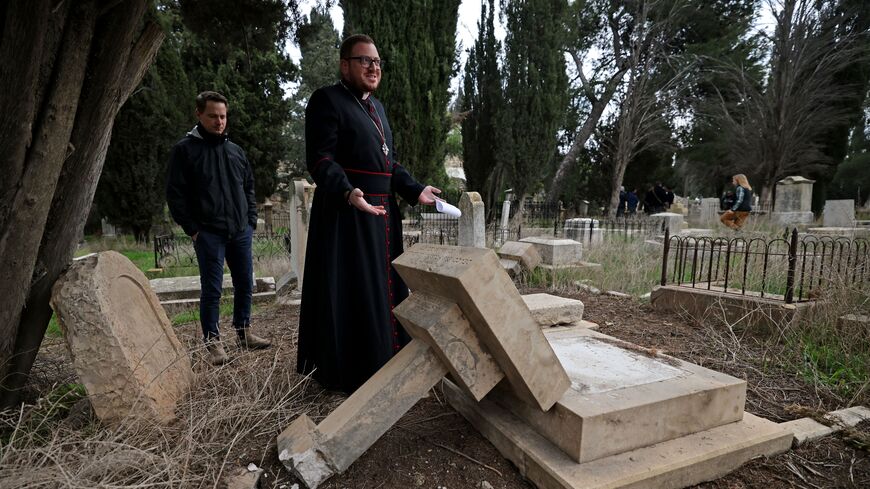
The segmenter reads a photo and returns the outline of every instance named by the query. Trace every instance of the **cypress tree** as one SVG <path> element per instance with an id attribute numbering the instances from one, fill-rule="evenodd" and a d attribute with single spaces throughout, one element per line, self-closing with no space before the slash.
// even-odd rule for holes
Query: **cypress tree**
<path id="1" fill-rule="evenodd" d="M 503 160 L 510 170 L 509 181 L 516 195 L 523 197 L 535 191 L 557 150 L 558 130 L 562 127 L 567 109 L 568 95 L 568 82 L 564 57 L 564 17 L 567 12 L 567 2 L 563 0 L 514 0 L 502 3 L 508 32 L 505 42 L 505 70 L 507 77 L 505 96 L 507 113 L 502 118 L 500 134 L 505 142 L 502 153 Z"/>
<path id="2" fill-rule="evenodd" d="M 504 101 L 501 84 L 501 74 L 498 63 L 500 44 L 495 38 L 494 27 L 494 0 L 481 4 L 481 16 L 478 25 L 478 37 L 469 53 L 464 72 L 461 110 L 465 115 L 462 126 L 463 165 L 467 181 L 467 189 L 481 192 L 487 209 L 492 210 L 502 183 L 499 179 L 498 144 L 497 123 Z"/>
<path id="3" fill-rule="evenodd" d="M 449 84 L 455 70 L 455 39 L 459 0 L 419 0 L 411 2 L 403 0 L 340 0 L 345 19 L 344 36 L 363 32 L 374 39 L 380 55 L 386 61 L 380 86 L 375 95 L 384 103 L 394 135 L 397 162 L 406 166 L 420 183 L 443 185 L 447 180 L 443 166 L 446 136 L 449 129 L 447 110 L 450 97 Z"/>
<path id="4" fill-rule="evenodd" d="M 192 125 L 193 100 L 195 92 L 184 71 L 179 50 L 182 41 L 177 34 L 178 18 L 170 10 L 154 14 L 163 24 L 168 35 L 154 63 L 139 86 L 118 113 L 115 123 L 103 170 L 94 199 L 99 214 L 106 217 L 114 224 L 130 230 L 138 240 L 147 239 L 153 222 L 162 214 L 165 201 L 165 174 L 169 149 Z"/>

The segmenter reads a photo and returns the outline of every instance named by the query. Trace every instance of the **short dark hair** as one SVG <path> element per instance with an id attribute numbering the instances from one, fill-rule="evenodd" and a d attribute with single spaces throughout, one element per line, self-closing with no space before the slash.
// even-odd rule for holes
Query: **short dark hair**
<path id="1" fill-rule="evenodd" d="M 228 102 L 225 96 L 217 92 L 213 91 L 204 91 L 197 95 L 196 100 L 196 107 L 199 112 L 203 112 L 206 108 L 207 102 L 211 101 L 223 103 L 224 105 L 228 107 Z"/>
<path id="2" fill-rule="evenodd" d="M 360 43 L 375 44 L 372 38 L 364 34 L 356 34 L 350 36 L 343 40 L 340 49 L 340 59 L 346 59 L 350 57 L 355 46 Z"/>

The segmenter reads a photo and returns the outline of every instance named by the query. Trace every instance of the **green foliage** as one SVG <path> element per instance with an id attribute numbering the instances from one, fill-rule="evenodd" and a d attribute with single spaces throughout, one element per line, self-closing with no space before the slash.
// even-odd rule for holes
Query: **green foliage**
<path id="1" fill-rule="evenodd" d="M 306 22 L 299 27 L 296 36 L 301 51 L 300 72 L 300 85 L 293 97 L 293 115 L 287 122 L 290 170 L 296 175 L 303 175 L 305 167 L 305 142 L 304 137 L 305 115 L 305 107 L 311 94 L 318 88 L 336 83 L 339 78 L 339 52 L 340 40 L 338 32 L 334 28 L 330 15 L 326 7 L 322 5 L 312 9 Z"/>
<path id="2" fill-rule="evenodd" d="M 460 107 L 465 116 L 461 124 L 463 165 L 468 189 L 480 192 L 487 209 L 492 210 L 503 188 L 504 167 L 498 161 L 501 140 L 498 130 L 499 119 L 504 110 L 504 96 L 501 84 L 502 78 L 498 60 L 501 47 L 495 37 L 494 18 L 494 0 L 481 4 L 481 16 L 478 26 L 478 37 L 473 47 L 469 51 L 463 78 L 463 96 Z"/>
<path id="3" fill-rule="evenodd" d="M 181 38 L 173 32 L 178 20 L 169 12 L 159 12 L 158 18 L 166 27 L 168 34 L 153 64 L 140 85 L 123 106 L 116 119 L 103 170 L 95 197 L 98 212 L 115 225 L 128 229 L 140 240 L 147 237 L 153 223 L 161 216 L 165 200 L 165 175 L 169 149 L 192 124 L 192 101 L 195 94 L 182 65 L 180 52 Z"/>
<path id="4" fill-rule="evenodd" d="M 568 3 L 564 0 L 518 0 L 502 3 L 508 32 L 505 42 L 505 63 L 504 70 L 507 75 L 505 94 L 505 113 L 500 119 L 502 124 L 501 159 L 510 171 L 508 179 L 516 195 L 523 196 L 536 190 L 552 160 L 557 154 L 557 132 L 563 125 L 568 104 L 568 82 L 563 51 L 566 41 L 563 35 Z"/>
<path id="5" fill-rule="evenodd" d="M 870 153 L 865 152 L 856 155 L 848 159 L 837 167 L 837 170 L 829 190 L 829 198 L 836 199 L 853 199 L 861 206 L 870 196 Z"/>
<path id="6" fill-rule="evenodd" d="M 238 2 L 223 0 L 224 9 L 209 0 L 185 0 L 180 2 L 180 10 L 185 27 L 182 54 L 186 71 L 196 91 L 217 90 L 229 99 L 227 130 L 232 141 L 243 148 L 254 169 L 255 189 L 258 202 L 273 194 L 277 185 L 276 173 L 279 161 L 288 160 L 289 146 L 285 126 L 292 113 L 292 103 L 285 95 L 283 87 L 296 78 L 296 67 L 284 51 L 284 44 L 296 19 L 296 2 L 283 0 L 245 0 Z"/>
<path id="7" fill-rule="evenodd" d="M 422 0 L 410 2 L 402 0 L 340 0 L 345 19 L 344 36 L 363 32 L 374 39 L 380 55 L 386 62 L 377 96 L 385 106 L 395 139 L 396 160 L 406 166 L 419 182 L 443 186 L 447 180 L 443 166 L 446 136 L 449 129 L 449 121 L 446 114 L 450 96 L 449 83 L 455 71 L 455 40 L 459 0 Z"/>

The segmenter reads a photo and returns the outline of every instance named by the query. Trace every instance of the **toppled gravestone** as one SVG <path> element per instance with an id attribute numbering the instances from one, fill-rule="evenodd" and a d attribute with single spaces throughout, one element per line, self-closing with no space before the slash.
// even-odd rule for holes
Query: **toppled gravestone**
<path id="1" fill-rule="evenodd" d="M 194 378 L 187 351 L 176 337 L 171 324 L 144 274 L 127 258 L 115 251 L 107 251 L 76 260 L 53 286 L 51 304 L 56 314 L 76 371 L 88 394 L 96 414 L 103 422 L 117 422 L 129 416 L 146 418 L 164 422 L 172 421 L 177 402 L 189 389 Z"/>

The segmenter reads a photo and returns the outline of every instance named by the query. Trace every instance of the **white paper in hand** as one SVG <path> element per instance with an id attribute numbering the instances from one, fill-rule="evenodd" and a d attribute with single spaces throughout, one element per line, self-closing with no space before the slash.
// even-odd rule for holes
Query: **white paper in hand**
<path id="1" fill-rule="evenodd" d="M 455 217 L 461 217 L 461 211 L 456 207 L 444 201 L 440 200 L 436 200 L 435 205 L 437 211 L 444 214 Z"/>

